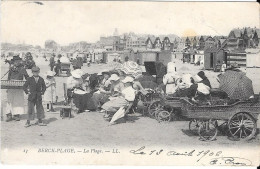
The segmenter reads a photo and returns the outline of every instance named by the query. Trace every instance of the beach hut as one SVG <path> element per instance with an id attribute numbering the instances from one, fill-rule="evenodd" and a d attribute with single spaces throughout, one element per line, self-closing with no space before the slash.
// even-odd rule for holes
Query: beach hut
<path id="1" fill-rule="evenodd" d="M 142 51 L 138 51 L 134 54 L 136 54 L 136 60 L 133 61 L 135 61 L 139 60 L 139 64 L 143 65 L 145 61 L 146 62 L 152 62 L 159 61 L 159 54 L 160 52 L 158 51 L 148 50 L 144 50 Z"/>
<path id="2" fill-rule="evenodd" d="M 219 49 L 216 47 L 209 47 L 204 50 L 204 68 L 207 69 L 213 69 L 215 68 L 217 64 L 221 64 L 223 61 L 223 59 L 226 63 L 227 61 L 227 59 L 225 59 L 226 51 L 224 49 L 220 48 Z"/>
<path id="3" fill-rule="evenodd" d="M 174 59 L 182 60 L 183 58 L 183 53 L 179 51 L 175 51 L 174 54 Z"/>
<path id="4" fill-rule="evenodd" d="M 203 63 L 204 59 L 204 51 L 203 50 L 199 50 L 195 53 L 194 64 L 197 64 L 199 61 L 199 64 Z"/>
<path id="5" fill-rule="evenodd" d="M 165 65 L 167 65 L 169 62 L 173 62 L 175 58 L 175 57 L 174 53 L 168 50 L 163 50 L 165 51 L 161 51 L 159 54 L 159 61 L 163 63 Z"/>
<path id="6" fill-rule="evenodd" d="M 227 65 L 228 67 L 235 64 L 236 65 L 238 65 L 240 67 L 246 67 L 247 63 L 247 53 L 244 51 L 234 51 L 234 50 L 226 53 L 227 57 L 226 55 L 227 59 Z"/>

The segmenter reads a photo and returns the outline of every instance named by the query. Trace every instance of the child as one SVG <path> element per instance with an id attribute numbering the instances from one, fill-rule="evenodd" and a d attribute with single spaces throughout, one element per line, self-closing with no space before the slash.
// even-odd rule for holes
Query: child
<path id="1" fill-rule="evenodd" d="M 38 123 L 39 126 L 46 126 L 46 124 L 44 124 L 42 120 L 45 116 L 44 115 L 44 109 L 42 103 L 42 94 L 43 96 L 46 90 L 46 86 L 43 78 L 39 76 L 40 70 L 40 68 L 36 66 L 35 66 L 31 69 L 32 71 L 33 76 L 28 78 L 23 87 L 24 92 L 27 94 L 28 94 L 28 117 L 25 127 L 29 127 L 31 124 L 30 125 L 30 120 L 34 120 L 34 107 L 36 104 L 36 107 Z"/>
<path id="2" fill-rule="evenodd" d="M 47 103 L 47 112 L 49 112 L 53 105 L 53 104 L 56 100 L 56 82 L 54 76 L 54 72 L 50 71 L 47 72 L 46 85 L 46 89 L 47 87 L 44 97 L 44 101 L 48 102 Z"/>

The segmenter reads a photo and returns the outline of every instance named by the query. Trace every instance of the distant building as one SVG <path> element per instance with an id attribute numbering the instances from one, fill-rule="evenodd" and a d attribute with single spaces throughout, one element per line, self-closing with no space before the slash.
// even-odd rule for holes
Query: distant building
<path id="1" fill-rule="evenodd" d="M 154 45 L 153 42 L 154 42 L 151 37 L 148 37 L 146 41 L 146 48 L 148 49 L 152 49 Z"/>
<path id="2" fill-rule="evenodd" d="M 154 42 L 154 49 L 161 49 L 162 47 L 162 43 L 160 38 L 158 37 L 157 36 Z"/>
<path id="3" fill-rule="evenodd" d="M 166 37 L 163 39 L 162 46 L 162 50 L 171 50 L 172 52 L 173 48 L 173 44 L 169 38 L 170 37 Z"/>
<path id="4" fill-rule="evenodd" d="M 138 37 L 137 35 L 131 34 L 126 38 L 125 49 L 138 48 L 144 48 L 146 47 L 146 43 L 147 39 L 144 37 Z"/>
<path id="5" fill-rule="evenodd" d="M 122 36 L 114 36 L 113 46 L 113 50 L 116 51 L 123 51 L 125 49 L 126 39 Z"/>
<path id="6" fill-rule="evenodd" d="M 188 36 L 185 41 L 185 47 L 189 48 L 191 46 L 191 42 Z"/>
<path id="7" fill-rule="evenodd" d="M 210 36 L 205 40 L 205 44 L 204 48 L 207 48 L 215 46 L 215 40 Z"/>
<path id="8" fill-rule="evenodd" d="M 239 28 L 231 30 L 231 31 L 228 36 L 228 44 L 227 44 L 229 49 L 235 49 L 244 50 L 247 48 L 257 47 L 259 44 L 259 38 L 260 30 L 257 28 L 253 28 L 248 27 L 240 29 Z"/>

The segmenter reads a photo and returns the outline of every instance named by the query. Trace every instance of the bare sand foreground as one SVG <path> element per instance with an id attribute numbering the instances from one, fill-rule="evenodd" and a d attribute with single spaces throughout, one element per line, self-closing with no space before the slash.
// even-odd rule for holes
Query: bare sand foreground
<path id="1" fill-rule="evenodd" d="M 108 126 L 108 122 L 103 119 L 103 114 L 96 112 L 85 112 L 77 115 L 73 118 L 69 119 L 61 119 L 59 116 L 59 111 L 52 113 L 46 112 L 46 117 L 45 121 L 48 125 L 44 127 L 36 126 L 32 126 L 28 128 L 24 128 L 25 120 L 25 115 L 20 122 L 13 121 L 9 122 L 1 121 L 1 142 L 2 150 L 10 149 L 11 150 L 23 150 L 23 147 L 31 147 L 38 148 L 43 147 L 68 146 L 81 147 L 85 146 L 122 147 L 155 146 L 179 147 L 178 148 L 195 146 L 196 147 L 209 148 L 216 147 L 214 148 L 222 147 L 238 149 L 242 147 L 248 147 L 252 150 L 260 145 L 260 138 L 259 134 L 252 141 L 232 141 L 222 134 L 219 134 L 216 141 L 208 142 L 200 141 L 198 136 L 192 135 L 188 132 L 188 121 L 179 120 L 168 123 L 159 123 L 155 120 L 148 117 L 144 117 L 137 113 L 137 114 L 130 116 L 131 122 L 116 124 L 118 125 Z M 260 69 L 247 69 L 247 74 L 253 81 L 255 93 L 260 93 L 260 76 L 259 78 Z M 189 64 L 183 64 L 177 61 L 177 70 L 182 70 L 194 74 L 198 72 L 200 68 Z M 57 93 L 59 97 L 59 101 L 63 100 L 63 88 L 62 83 L 66 81 L 66 77 L 56 77 L 57 87 Z M 84 71 L 91 73 L 100 71 L 102 69 L 107 68 L 107 65 L 91 65 L 91 67 L 84 66 Z M 210 71 L 206 71 L 206 74 L 209 78 L 213 87 L 218 87 L 218 84 L 215 78 L 217 74 Z M 37 61 L 37 65 L 41 68 L 42 76 L 44 76 L 44 72 L 49 69 L 48 62 Z M 6 98 L 6 91 L 1 89 L 1 102 L 4 110 L 5 110 Z M 2 76 L 7 70 L 7 65 L 2 64 L 1 71 Z M 27 103 L 25 99 L 25 108 Z M 260 126 L 258 121 L 258 128 Z"/>

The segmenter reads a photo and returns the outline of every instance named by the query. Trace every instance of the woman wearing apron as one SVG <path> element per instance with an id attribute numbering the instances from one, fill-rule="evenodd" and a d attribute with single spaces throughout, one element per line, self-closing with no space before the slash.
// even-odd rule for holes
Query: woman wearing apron
<path id="1" fill-rule="evenodd" d="M 173 62 L 169 62 L 167 66 L 167 73 L 168 74 L 164 75 L 163 80 L 164 85 L 166 85 L 166 94 L 173 94 L 175 93 L 177 88 L 176 83 L 176 81 L 179 77 L 176 71 L 175 64 Z"/>
<path id="2" fill-rule="evenodd" d="M 20 114 L 24 114 L 24 94 L 23 89 L 7 89 L 7 99 L 6 114 L 7 118 L 6 121 L 8 122 L 12 120 L 20 121 Z M 22 59 L 18 56 L 14 56 L 12 60 L 13 60 L 13 64 L 10 68 L 8 75 L 8 80 L 24 80 L 24 77 L 26 80 L 29 76 L 25 69 L 23 65 Z"/>

